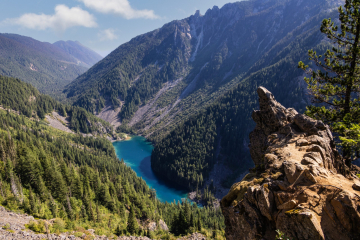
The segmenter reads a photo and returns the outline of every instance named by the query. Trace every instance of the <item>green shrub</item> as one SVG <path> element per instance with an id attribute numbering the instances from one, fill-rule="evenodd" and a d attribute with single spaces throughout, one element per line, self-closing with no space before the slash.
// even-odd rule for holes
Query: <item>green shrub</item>
<path id="1" fill-rule="evenodd" d="M 61 219 L 60 218 L 56 218 L 54 221 L 53 225 L 52 226 L 52 231 L 50 232 L 64 232 L 66 227 L 66 223 Z"/>
<path id="2" fill-rule="evenodd" d="M 74 230 L 75 228 L 75 223 L 71 221 L 67 221 L 66 224 L 66 229 L 70 230 Z"/>
<path id="3" fill-rule="evenodd" d="M 285 234 L 278 229 L 279 230 L 276 230 L 277 235 L 276 236 L 276 240 L 289 240 L 291 239 L 286 236 L 285 235 Z"/>
<path id="4" fill-rule="evenodd" d="M 100 229 L 96 229 L 95 232 L 95 234 L 101 236 L 101 235 L 105 235 L 105 233 L 104 229 L 98 228 Z"/>
<path id="5" fill-rule="evenodd" d="M 29 224 L 25 224 L 25 227 L 37 233 L 46 233 L 46 230 L 44 221 L 30 221 L 30 223 Z"/>
<path id="6" fill-rule="evenodd" d="M 81 237 L 85 234 L 82 232 L 75 232 L 74 235 L 76 237 Z"/>

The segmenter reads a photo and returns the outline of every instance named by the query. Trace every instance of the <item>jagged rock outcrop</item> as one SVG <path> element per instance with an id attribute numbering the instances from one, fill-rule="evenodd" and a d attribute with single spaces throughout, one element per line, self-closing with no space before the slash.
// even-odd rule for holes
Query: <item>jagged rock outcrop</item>
<path id="1" fill-rule="evenodd" d="M 332 134 L 327 125 L 320 121 L 314 120 L 302 114 L 291 108 L 287 109 L 275 100 L 273 95 L 265 88 L 259 86 L 258 90 L 260 109 L 253 112 L 252 116 L 257 125 L 250 135 L 250 150 L 252 158 L 256 166 L 241 182 L 234 184 L 228 194 L 222 199 L 221 204 L 226 224 L 226 236 L 228 240 L 247 239 L 275 239 L 277 228 L 291 239 L 350 239 L 360 239 L 360 193 L 359 189 L 360 179 L 350 171 L 335 148 Z"/>

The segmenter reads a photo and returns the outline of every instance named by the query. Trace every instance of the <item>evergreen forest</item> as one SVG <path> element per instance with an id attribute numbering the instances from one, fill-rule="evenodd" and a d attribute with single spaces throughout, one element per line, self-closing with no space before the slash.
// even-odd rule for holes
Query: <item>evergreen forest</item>
<path id="1" fill-rule="evenodd" d="M 51 227 L 51 232 L 58 233 L 68 231 L 81 232 L 90 228 L 95 229 L 95 234 L 111 236 L 129 235 L 148 236 L 152 238 L 170 239 L 175 235 L 183 235 L 197 231 L 222 239 L 224 234 L 224 221 L 220 210 L 212 207 L 199 207 L 186 201 L 181 202 L 163 203 L 158 200 L 154 189 L 150 189 L 142 179 L 136 176 L 135 172 L 116 157 L 115 151 L 110 141 L 100 137 L 85 137 L 81 134 L 66 133 L 48 126 L 38 115 L 30 117 L 22 113 L 26 109 L 30 109 L 33 114 L 35 109 L 42 109 L 41 101 L 36 104 L 27 105 L 29 92 L 38 98 L 43 99 L 32 87 L 16 79 L 8 78 L 1 78 L 3 87 L 12 85 L 8 82 L 14 82 L 17 87 L 7 88 L 8 96 L 2 95 L 2 103 L 7 103 L 7 107 L 13 106 L 17 111 L 0 110 L 0 204 L 11 210 L 24 212 L 40 219 L 55 219 L 55 223 Z M 159 223 L 160 219 L 168 225 L 170 232 L 160 230 L 148 231 L 148 223 L 153 222 Z M 46 225 L 44 221 L 30 222 L 27 227 L 37 232 L 46 232 Z M 19 105 L 11 105 L 11 95 L 24 96 L 23 100 L 16 101 Z M 60 107 L 53 101 L 49 101 L 49 108 Z M 24 91 L 20 94 L 14 91 Z M 45 95 L 45 99 L 52 100 Z"/>

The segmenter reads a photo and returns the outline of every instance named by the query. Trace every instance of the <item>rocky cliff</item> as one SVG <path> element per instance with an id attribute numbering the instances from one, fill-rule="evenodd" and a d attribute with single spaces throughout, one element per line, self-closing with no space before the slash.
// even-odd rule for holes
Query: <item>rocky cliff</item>
<path id="1" fill-rule="evenodd" d="M 260 109 L 253 112 L 252 117 L 256 123 L 256 127 L 250 134 L 250 150 L 252 158 L 256 166 L 241 182 L 234 184 L 228 194 L 222 199 L 221 204 L 226 223 L 226 239 L 275 239 L 277 228 L 291 239 L 360 239 L 360 180 L 353 172 L 356 167 L 349 169 L 335 148 L 332 134 L 327 126 L 323 122 L 314 120 L 302 114 L 291 108 L 287 109 L 277 102 L 271 92 L 260 86 L 258 90 Z"/>

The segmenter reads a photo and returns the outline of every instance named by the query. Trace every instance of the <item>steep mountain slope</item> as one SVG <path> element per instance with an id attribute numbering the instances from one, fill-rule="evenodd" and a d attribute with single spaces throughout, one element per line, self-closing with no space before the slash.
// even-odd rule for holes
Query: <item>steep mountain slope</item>
<path id="1" fill-rule="evenodd" d="M 221 95 L 258 71 L 271 66 L 276 73 L 265 77 L 280 77 L 277 65 L 292 64 L 298 60 L 294 56 L 304 55 L 308 47 L 316 46 L 322 40 L 317 31 L 319 22 L 330 14 L 328 10 L 337 6 L 343 1 L 318 0 L 314 1 L 272 0 L 253 0 L 227 4 L 221 9 L 214 7 L 203 16 L 198 12 L 189 18 L 171 22 L 156 30 L 137 37 L 122 45 L 84 74 L 79 77 L 66 88 L 65 93 L 76 104 L 101 115 L 104 108 L 109 112 L 113 106 L 113 114 L 120 112 L 118 121 L 129 125 L 143 134 L 157 133 L 160 139 L 176 125 L 201 109 L 209 105 Z M 291 82 L 302 74 L 299 70 L 288 80 Z M 303 36 L 307 38 L 308 42 L 302 41 Z M 292 58 L 292 62 L 286 59 Z"/>
<path id="2" fill-rule="evenodd" d="M 225 186 L 230 187 L 239 172 L 246 170 L 251 163 L 248 146 L 249 142 L 248 136 L 254 124 L 251 118 L 251 112 L 256 106 L 256 87 L 262 85 L 273 91 L 286 106 L 293 106 L 302 113 L 308 103 L 303 80 L 303 72 L 297 68 L 297 62 L 307 58 L 306 54 L 308 49 L 313 48 L 319 52 L 324 52 L 327 46 L 326 42 L 320 43 L 322 39 L 317 26 L 309 30 L 298 34 L 302 29 L 293 32 L 298 35 L 288 45 L 281 43 L 270 50 L 268 54 L 256 64 L 265 66 L 262 68 L 255 65 L 253 69 L 261 69 L 251 74 L 243 76 L 240 83 L 233 89 L 227 92 L 208 107 L 185 122 L 180 124 L 164 138 L 158 133 L 153 134 L 151 138 L 158 140 L 152 156 L 152 166 L 155 172 L 170 181 L 174 181 L 192 190 L 197 186 L 201 187 L 211 172 L 213 166 L 218 162 L 226 165 L 233 174 L 220 176 Z M 315 21 L 321 22 L 322 18 L 315 18 Z M 277 55 L 273 60 L 270 56 Z M 314 46 L 314 41 L 320 44 Z"/>
<path id="3" fill-rule="evenodd" d="M 72 56 L 76 59 L 77 59 L 79 64 L 89 68 L 101 60 L 103 57 L 99 55 L 99 54 L 88 48 L 82 45 L 80 42 L 76 41 L 59 41 L 52 44 L 60 48 Z"/>
<path id="4" fill-rule="evenodd" d="M 80 63 L 75 57 L 53 44 L 38 41 L 29 37 L 13 34 L 0 34 L 0 75 L 15 77 L 32 84 L 34 86 L 42 92 L 51 93 L 62 88 L 88 69 L 88 66 Z"/>

